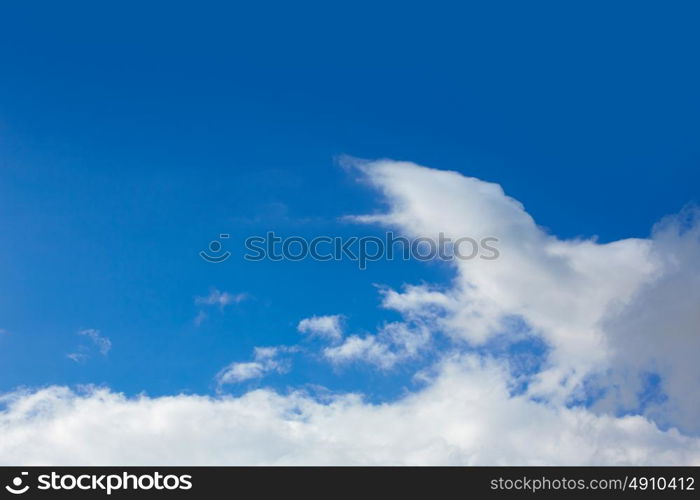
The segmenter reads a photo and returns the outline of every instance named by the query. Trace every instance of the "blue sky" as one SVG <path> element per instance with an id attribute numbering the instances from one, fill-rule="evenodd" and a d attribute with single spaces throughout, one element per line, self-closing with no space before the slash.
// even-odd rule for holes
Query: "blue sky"
<path id="1" fill-rule="evenodd" d="M 338 156 L 403 160 L 500 184 L 546 232 L 564 240 L 597 237 L 600 243 L 648 237 L 654 223 L 700 198 L 700 112 L 697 9 L 692 3 L 523 2 L 416 4 L 377 2 L 230 5 L 170 2 L 101 4 L 37 2 L 2 6 L 0 21 L 0 330 L 0 392 L 56 385 L 97 384 L 128 395 L 217 394 L 216 374 L 229 363 L 250 360 L 255 346 L 300 345 L 291 370 L 223 389 L 237 395 L 254 388 L 325 387 L 333 391 L 360 391 L 373 401 L 392 400 L 420 385 L 414 378 L 417 367 L 431 365 L 432 355 L 385 372 L 359 364 L 337 367 L 324 362 L 315 351 L 319 344 L 300 335 L 296 324 L 310 316 L 341 314 L 349 331 L 367 334 L 401 315 L 381 307 L 377 284 L 397 290 L 406 283 L 448 285 L 455 271 L 445 263 L 377 262 L 360 272 L 353 262 L 245 262 L 242 239 L 271 230 L 283 235 L 382 235 L 383 227 L 348 223 L 343 216 L 381 212 L 388 200 L 338 163 Z M 197 254 L 222 232 L 232 235 L 225 245 L 234 255 L 222 264 L 205 263 Z M 247 296 L 223 309 L 195 304 L 214 290 Z M 112 343 L 105 356 L 82 330 L 95 329 Z M 89 355 L 79 363 L 66 356 L 77 351 Z M 209 316 L 199 326 L 194 321 L 201 309 Z M 540 345 L 524 349 L 539 357 Z M 506 347 L 509 356 L 524 347 Z"/>

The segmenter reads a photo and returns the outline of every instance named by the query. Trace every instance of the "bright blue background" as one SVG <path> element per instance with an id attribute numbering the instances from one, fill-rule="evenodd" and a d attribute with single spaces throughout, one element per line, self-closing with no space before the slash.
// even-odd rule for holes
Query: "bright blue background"
<path id="1" fill-rule="evenodd" d="M 369 234 L 372 229 L 339 224 L 337 216 L 375 211 L 377 198 L 334 163 L 337 154 L 402 159 L 499 182 L 544 226 L 560 237 L 599 236 L 602 241 L 646 236 L 655 220 L 700 197 L 700 94 L 698 9 L 695 2 L 587 2 L 466 2 L 409 4 L 405 2 L 250 2 L 245 5 L 165 2 L 5 3 L 0 12 L 0 327 L 10 332 L 0 335 L 0 392 L 24 385 L 99 383 L 130 393 L 209 392 L 216 372 L 231 361 L 249 359 L 252 346 L 300 342 L 295 323 L 312 314 L 346 313 L 352 331 L 372 331 L 380 321 L 396 317 L 380 308 L 374 283 L 444 282 L 450 272 L 440 266 L 411 263 L 377 263 L 360 273 L 354 263 L 247 263 L 236 255 L 220 266 L 204 263 L 196 254 L 221 232 L 231 232 L 230 249 L 240 251 L 242 237 L 274 230 L 287 234 Z M 298 356 L 292 373 L 263 381 L 276 387 L 309 383 L 361 390 L 376 398 L 402 392 L 410 366 L 391 376 L 356 367 L 336 372 L 309 356 Z M 212 315 L 200 328 L 193 326 L 195 295 L 206 295 L 210 288 L 251 294 L 252 299 Z M 96 327 L 115 344 L 109 355 L 78 364 L 64 357 L 83 341 L 76 331 Z"/>

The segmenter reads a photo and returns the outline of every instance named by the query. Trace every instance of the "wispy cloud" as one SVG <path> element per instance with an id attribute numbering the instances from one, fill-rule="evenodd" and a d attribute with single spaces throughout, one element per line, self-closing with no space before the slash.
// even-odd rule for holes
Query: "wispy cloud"
<path id="1" fill-rule="evenodd" d="M 208 318 L 208 314 L 204 311 L 203 310 L 199 310 L 194 320 L 194 324 L 198 327 Z"/>
<path id="2" fill-rule="evenodd" d="M 194 304 L 200 307 L 193 321 L 194 325 L 199 328 L 209 317 L 207 312 L 202 308 L 211 307 L 218 307 L 220 311 L 223 311 L 227 306 L 239 303 L 249 298 L 249 294 L 245 293 L 246 292 L 234 294 L 213 288 L 208 295 L 195 297 Z"/>
<path id="3" fill-rule="evenodd" d="M 225 307 L 231 304 L 236 304 L 248 298 L 248 293 L 243 293 L 233 294 L 226 292 L 222 292 L 217 289 L 212 289 L 208 296 L 199 296 L 195 298 L 195 305 L 203 305 L 218 306 L 223 309 Z"/>
<path id="4" fill-rule="evenodd" d="M 194 304 L 204 308 L 209 307 L 218 307 L 221 312 L 228 306 L 234 304 L 238 304 L 250 297 L 246 292 L 236 293 L 223 292 L 215 288 L 212 288 L 208 295 L 194 297 Z M 199 309 L 193 321 L 195 327 L 199 327 L 210 317 L 204 309 Z"/>
<path id="5" fill-rule="evenodd" d="M 66 357 L 77 363 L 81 363 L 85 362 L 88 358 L 89 356 L 85 353 L 74 352 L 66 355 Z"/>
<path id="6" fill-rule="evenodd" d="M 90 345 L 80 344 L 75 351 L 67 354 L 68 358 L 76 362 L 85 362 L 90 356 L 90 352 L 95 349 L 103 356 L 106 356 L 112 348 L 112 343 L 110 339 L 100 334 L 100 330 L 94 329 L 84 329 L 77 332 L 78 335 L 86 337 L 90 340 Z"/>
<path id="7" fill-rule="evenodd" d="M 254 350 L 254 357 L 252 361 L 246 362 L 234 362 L 227 366 L 218 373 L 216 377 L 217 384 L 220 386 L 227 384 L 237 383 L 252 379 L 259 378 L 270 372 L 285 373 L 290 370 L 291 362 L 288 358 L 280 358 L 281 354 L 295 352 L 298 348 L 291 346 L 277 346 L 273 347 L 256 347 Z"/>
<path id="8" fill-rule="evenodd" d="M 78 334 L 89 337 L 102 355 L 105 355 L 111 350 L 112 344 L 109 338 L 100 335 L 100 331 L 95 329 L 86 329 L 78 332 Z"/>

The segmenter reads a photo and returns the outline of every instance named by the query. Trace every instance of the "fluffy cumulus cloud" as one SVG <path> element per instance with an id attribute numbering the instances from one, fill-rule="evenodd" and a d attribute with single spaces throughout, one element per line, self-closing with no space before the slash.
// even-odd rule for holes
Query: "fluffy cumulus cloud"
<path id="1" fill-rule="evenodd" d="M 322 355 L 334 364 L 345 364 L 353 362 L 360 362 L 369 363 L 384 369 L 392 368 L 398 363 L 418 356 L 423 348 L 427 345 L 431 337 L 429 331 L 423 326 L 413 327 L 403 322 L 393 322 L 382 326 L 376 335 L 368 335 L 364 336 L 356 335 L 348 336 L 341 344 L 325 348 Z"/>
<path id="2" fill-rule="evenodd" d="M 273 347 L 256 347 L 254 350 L 254 357 L 252 361 L 246 362 L 234 362 L 224 368 L 217 374 L 216 379 L 219 386 L 241 382 L 252 379 L 261 378 L 268 373 L 272 372 L 283 373 L 287 372 L 290 368 L 290 360 L 285 358 L 281 358 L 280 355 L 285 353 L 294 352 L 295 347 L 279 346 Z"/>
<path id="3" fill-rule="evenodd" d="M 15 394 L 5 398 L 8 408 L 0 419 L 0 461 L 6 463 L 47 464 L 471 464 L 653 464 L 700 464 L 700 441 L 673 431 L 662 432 L 646 418 L 638 416 L 615 417 L 595 414 L 584 409 L 560 407 L 537 403 L 524 395 L 512 396 L 509 387 L 508 369 L 487 359 L 465 356 L 448 356 L 434 369 L 424 389 L 392 403 L 374 405 L 363 402 L 361 396 L 349 394 L 322 400 L 300 393 L 282 395 L 266 390 L 251 391 L 240 397 L 179 396 L 129 399 L 102 389 L 79 395 L 66 388 L 54 387 L 30 394 Z"/>
<path id="4" fill-rule="evenodd" d="M 543 367 L 529 382 L 529 396 L 561 405 L 594 399 L 593 410 L 614 412 L 639 412 L 664 427 L 676 427 L 690 434 L 700 433 L 700 364 L 695 361 L 700 350 L 700 264 L 700 227 L 697 209 L 688 209 L 657 224 L 649 239 L 628 239 L 602 244 L 592 239 L 561 240 L 541 229 L 517 201 L 507 196 L 498 185 L 446 171 L 438 171 L 408 163 L 381 161 L 354 164 L 389 201 L 388 212 L 354 218 L 361 222 L 385 224 L 413 237 L 446 235 L 449 239 L 497 237 L 500 256 L 497 260 L 454 260 L 456 275 L 452 284 L 441 291 L 427 285 L 409 286 L 402 291 L 385 290 L 384 305 L 430 327 L 430 331 L 475 348 L 509 332 L 509 321 L 516 316 L 551 349 Z M 649 398 L 649 379 L 657 380 L 656 397 Z"/>
<path id="5" fill-rule="evenodd" d="M 324 316 L 314 316 L 301 320 L 297 327 L 298 331 L 302 333 L 332 341 L 336 341 L 341 339 L 343 334 L 342 319 L 344 318 L 340 315 L 326 315 Z"/>
<path id="6" fill-rule="evenodd" d="M 129 399 L 105 389 L 79 393 L 59 387 L 5 395 L 0 420 L 0 462 L 37 463 L 431 464 L 700 464 L 700 312 L 700 225 L 696 209 L 662 220 L 647 238 L 600 243 L 593 239 L 562 240 L 540 228 L 519 202 L 507 196 L 499 185 L 449 172 L 389 160 L 350 163 L 386 200 L 387 211 L 353 218 L 358 222 L 385 225 L 409 237 L 497 238 L 499 259 L 453 259 L 454 279 L 448 284 L 407 284 L 399 290 L 381 289 L 383 307 L 398 312 L 402 319 L 381 325 L 375 334 L 344 333 L 339 317 L 313 317 L 299 323 L 298 330 L 326 341 L 319 358 L 334 364 L 363 363 L 384 371 L 409 361 L 424 360 L 413 378 L 421 387 L 393 401 L 370 405 L 360 394 L 312 395 L 301 392 L 282 394 L 262 389 L 239 396 L 185 396 Z M 252 361 L 231 364 L 218 374 L 219 384 L 243 381 L 279 369 L 280 351 L 256 351 Z"/>

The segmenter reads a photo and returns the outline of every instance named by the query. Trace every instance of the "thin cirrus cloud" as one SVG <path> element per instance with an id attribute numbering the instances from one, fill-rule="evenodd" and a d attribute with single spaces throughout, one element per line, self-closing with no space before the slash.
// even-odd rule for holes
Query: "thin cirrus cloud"
<path id="1" fill-rule="evenodd" d="M 241 293 L 233 294 L 213 288 L 208 295 L 195 297 L 194 304 L 200 307 L 193 321 L 194 325 L 199 327 L 210 317 L 205 308 L 216 307 L 222 312 L 228 305 L 237 304 L 249 298 L 248 293 Z"/>
<path id="2" fill-rule="evenodd" d="M 100 330 L 94 329 L 84 329 L 77 332 L 80 336 L 86 337 L 90 340 L 89 344 L 85 344 L 85 343 L 78 345 L 76 351 L 70 353 L 66 355 L 67 358 L 79 363 L 86 361 L 96 349 L 101 356 L 106 356 L 112 348 L 112 343 L 110 339 L 105 336 L 101 335 Z"/>
<path id="3" fill-rule="evenodd" d="M 226 292 L 222 292 L 217 289 L 212 289 L 208 296 L 199 296 L 195 298 L 195 304 L 197 305 L 220 306 L 218 307 L 223 308 L 231 304 L 236 304 L 248 298 L 248 294 L 244 293 L 233 294 Z"/>
<path id="4" fill-rule="evenodd" d="M 498 237 L 500 258 L 493 261 L 454 261 L 452 280 L 446 284 L 407 284 L 400 289 L 381 289 L 382 307 L 398 313 L 401 320 L 381 325 L 374 334 L 337 334 L 333 327 L 325 328 L 320 358 L 332 364 L 363 363 L 382 371 L 425 361 L 413 374 L 418 387 L 393 401 L 373 405 L 360 394 L 338 394 L 317 398 L 300 389 L 283 394 L 262 387 L 235 397 L 221 393 L 214 397 L 190 395 L 129 398 L 104 388 L 79 392 L 60 386 L 2 396 L 0 462 L 29 464 L 118 463 L 161 464 L 554 464 L 568 465 L 679 464 L 700 465 L 700 316 L 700 214 L 692 208 L 661 220 L 646 238 L 625 239 L 603 244 L 591 239 L 563 240 L 542 230 L 519 202 L 507 196 L 499 185 L 406 162 L 349 160 L 345 161 L 382 195 L 389 209 L 385 213 L 354 217 L 355 222 L 388 226 L 407 236 Z M 288 351 L 275 346 L 255 351 L 252 360 L 226 366 L 216 378 L 221 386 L 290 370 Z M 516 369 L 511 348 L 524 340 L 544 346 L 537 363 L 527 363 L 525 371 Z M 308 321 L 302 333 L 315 334 L 313 326 L 327 323 Z M 658 397 L 649 398 L 651 374 Z"/>

